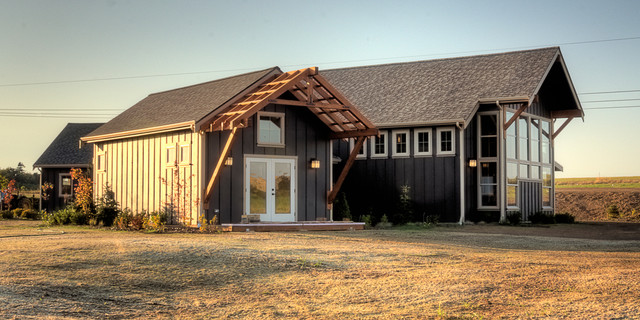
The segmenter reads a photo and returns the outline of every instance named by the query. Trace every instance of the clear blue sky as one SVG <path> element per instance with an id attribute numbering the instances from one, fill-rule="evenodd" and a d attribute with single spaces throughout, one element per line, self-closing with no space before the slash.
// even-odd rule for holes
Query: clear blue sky
<path id="1" fill-rule="evenodd" d="M 67 122 L 104 122 L 151 93 L 278 65 L 284 70 L 313 66 L 328 68 L 418 60 L 560 45 L 578 93 L 640 89 L 640 1 L 116 1 L 56 1 L 0 0 L 0 109 L 77 109 L 81 117 L 14 117 L 7 114 L 13 111 L 0 110 L 0 167 L 14 166 L 20 161 L 30 167 Z M 640 175 L 640 124 L 640 108 L 602 110 L 586 110 L 585 121 L 575 120 L 556 139 L 556 158 L 566 169 L 559 177 Z M 640 98 L 640 91 L 626 94 L 580 95 L 582 101 Z M 584 108 L 640 105 L 640 99 L 624 102 L 583 103 Z M 637 39 L 574 44 L 570 43 L 621 38 Z"/>

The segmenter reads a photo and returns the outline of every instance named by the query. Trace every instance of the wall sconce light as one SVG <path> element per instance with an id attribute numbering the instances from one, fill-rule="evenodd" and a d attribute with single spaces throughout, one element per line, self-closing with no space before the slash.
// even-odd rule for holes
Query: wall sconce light
<path id="1" fill-rule="evenodd" d="M 316 169 L 320 168 L 320 160 L 315 159 L 311 159 L 310 164 L 310 166 L 312 169 Z"/>
<path id="2" fill-rule="evenodd" d="M 469 162 L 469 167 L 473 168 L 477 167 L 477 160 L 473 159 L 470 159 Z"/>
<path id="3" fill-rule="evenodd" d="M 233 158 L 231 157 L 227 157 L 224 164 L 227 166 L 232 166 L 233 164 Z"/>

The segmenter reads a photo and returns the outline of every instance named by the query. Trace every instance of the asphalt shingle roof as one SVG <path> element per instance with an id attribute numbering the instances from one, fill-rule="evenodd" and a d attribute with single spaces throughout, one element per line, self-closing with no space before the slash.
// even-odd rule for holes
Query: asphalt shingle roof
<path id="1" fill-rule="evenodd" d="M 34 164 L 34 167 L 43 167 L 54 165 L 75 165 L 84 164 L 88 165 L 92 163 L 93 148 L 90 146 L 86 146 L 79 150 L 79 139 L 104 124 L 102 123 L 69 123 L 59 134 Z"/>
<path id="2" fill-rule="evenodd" d="M 152 94 L 140 101 L 99 128 L 86 136 L 95 136 L 180 123 L 191 121 L 198 121 L 251 85 L 277 68 L 276 67 L 239 75 L 190 86 Z"/>
<path id="3" fill-rule="evenodd" d="M 421 122 L 429 123 L 445 121 L 469 119 L 479 99 L 487 98 L 523 96 L 532 97 L 559 50 L 556 46 L 550 48 L 475 56 L 379 65 L 319 71 L 320 73 L 348 98 L 362 113 L 376 125 L 398 125 Z"/>

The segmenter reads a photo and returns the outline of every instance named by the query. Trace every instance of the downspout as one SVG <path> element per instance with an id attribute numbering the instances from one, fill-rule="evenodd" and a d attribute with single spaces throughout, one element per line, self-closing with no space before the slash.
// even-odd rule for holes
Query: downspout
<path id="1" fill-rule="evenodd" d="M 42 171 L 40 167 L 38 169 L 39 173 L 40 171 L 39 178 L 39 198 L 39 212 L 43 211 L 42 210 L 42 195 L 43 197 L 42 191 L 43 193 L 42 186 Z"/>
<path id="2" fill-rule="evenodd" d="M 504 121 L 505 111 L 503 107 L 497 99 L 496 104 L 500 110 L 499 121 L 499 141 L 500 151 L 498 163 L 499 167 L 499 175 L 498 179 L 500 196 L 499 195 L 500 211 L 500 223 L 506 223 L 506 214 L 505 205 L 506 201 L 505 197 L 506 193 L 506 187 L 504 182 L 506 162 L 505 151 L 505 140 Z"/>
<path id="3" fill-rule="evenodd" d="M 327 165 L 329 168 L 329 186 L 330 186 L 329 190 L 333 190 L 333 140 L 329 140 L 328 160 Z M 330 206 L 329 213 L 329 221 L 333 222 L 333 206 Z"/>
<path id="4" fill-rule="evenodd" d="M 465 221 L 465 173 L 466 169 L 465 164 L 465 156 L 464 133 L 464 129 L 460 123 L 456 121 L 456 126 L 459 130 L 459 144 L 460 152 L 459 150 L 460 182 L 460 217 L 459 224 L 463 225 Z"/>

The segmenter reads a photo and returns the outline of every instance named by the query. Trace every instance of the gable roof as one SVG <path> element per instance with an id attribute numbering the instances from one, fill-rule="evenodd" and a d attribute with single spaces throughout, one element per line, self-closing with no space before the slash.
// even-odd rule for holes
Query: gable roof
<path id="1" fill-rule="evenodd" d="M 265 77 L 280 70 L 276 67 L 243 74 L 190 86 L 152 94 L 140 101 L 88 135 L 82 140 L 90 140 L 98 137 L 130 132 L 134 133 L 140 131 L 155 128 L 159 130 L 163 128 L 190 127 L 217 108 L 233 98 L 245 89 Z"/>
<path id="2" fill-rule="evenodd" d="M 104 124 L 102 123 L 68 123 L 34 164 L 34 167 L 45 167 L 76 166 L 85 167 L 89 166 L 92 162 L 93 149 L 89 146 L 79 149 L 79 139 Z"/>
<path id="3" fill-rule="evenodd" d="M 378 126 L 391 126 L 461 122 L 466 123 L 470 120 L 481 100 L 501 100 L 505 98 L 532 101 L 551 67 L 560 55 L 560 49 L 556 47 L 540 49 L 464 57 L 347 68 L 320 71 L 322 75 L 349 98 L 365 116 Z"/>

